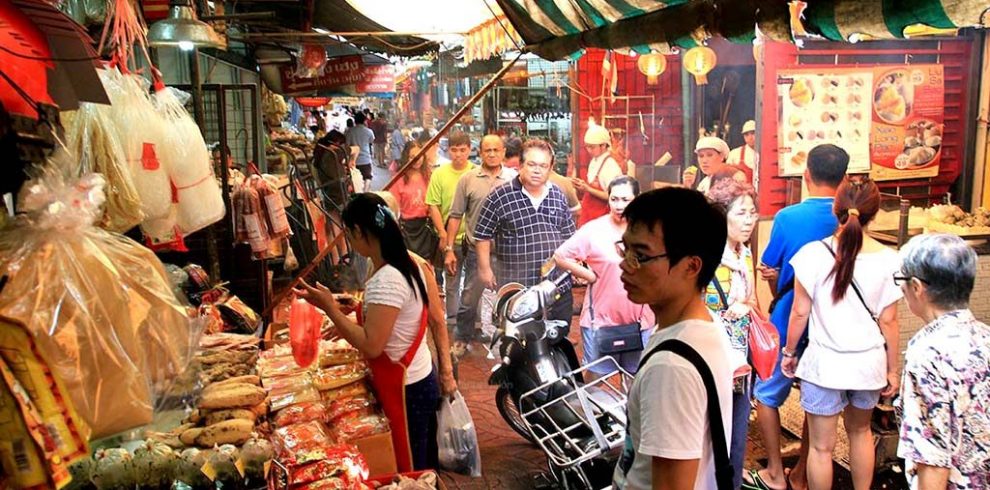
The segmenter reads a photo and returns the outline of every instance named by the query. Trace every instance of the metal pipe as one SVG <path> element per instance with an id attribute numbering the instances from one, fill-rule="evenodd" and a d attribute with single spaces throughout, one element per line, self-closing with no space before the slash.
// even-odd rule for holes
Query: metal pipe
<path id="1" fill-rule="evenodd" d="M 382 190 L 387 190 L 395 184 L 402 175 L 406 171 L 418 160 L 424 157 L 426 153 L 430 148 L 438 143 L 440 138 L 450 130 L 456 122 L 476 104 L 478 100 L 491 90 L 495 85 L 524 54 L 520 52 L 511 62 L 507 64 L 484 86 L 480 89 L 478 93 L 472 96 L 444 126 L 441 130 L 422 147 L 419 153 L 415 156 L 405 165 L 398 170 L 396 174 L 386 185 Z M 287 287 L 274 296 L 272 300 L 262 313 L 262 318 L 269 318 L 274 308 L 287 296 L 291 293 L 292 289 L 300 284 L 303 279 L 311 273 L 318 265 L 343 239 L 345 235 L 340 231 L 293 280 Z"/>
<path id="2" fill-rule="evenodd" d="M 248 33 L 236 36 L 238 38 L 261 38 L 284 37 L 300 38 L 338 36 L 352 37 L 357 36 L 417 36 L 467 35 L 467 32 L 407 32 L 385 31 L 361 31 L 329 32 L 283 32 L 261 33 Z M 231 38 L 235 38 L 235 36 L 230 36 Z"/>
<path id="3" fill-rule="evenodd" d="M 257 19 L 272 19 L 276 17 L 276 13 L 273 11 L 267 11 L 265 12 L 254 12 L 236 13 L 213 16 L 203 16 L 199 17 L 199 20 L 204 21 L 217 21 L 234 20 Z"/>

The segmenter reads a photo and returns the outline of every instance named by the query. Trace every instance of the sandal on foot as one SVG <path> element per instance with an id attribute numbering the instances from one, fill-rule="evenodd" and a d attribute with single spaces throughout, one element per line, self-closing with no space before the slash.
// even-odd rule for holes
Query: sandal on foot
<path id="1" fill-rule="evenodd" d="M 789 484 L 782 488 L 776 488 L 769 486 L 759 473 L 759 470 L 747 470 L 743 477 L 743 481 L 740 487 L 745 490 L 785 490 L 789 485 Z"/>

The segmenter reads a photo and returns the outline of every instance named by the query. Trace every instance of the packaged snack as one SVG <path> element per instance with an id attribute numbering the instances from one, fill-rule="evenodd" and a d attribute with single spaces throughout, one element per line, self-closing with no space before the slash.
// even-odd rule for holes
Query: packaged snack
<path id="1" fill-rule="evenodd" d="M 320 392 L 323 403 L 328 404 L 339 399 L 368 396 L 370 393 L 366 384 L 362 382 L 357 382 L 338 388 Z"/>
<path id="2" fill-rule="evenodd" d="M 366 460 L 355 447 L 343 444 L 328 448 L 324 459 L 310 464 L 294 466 L 289 469 L 289 481 L 291 486 L 323 481 L 329 478 L 340 478 L 343 483 L 349 485 L 342 488 L 356 488 L 349 484 L 359 482 L 367 476 L 368 468 Z"/>
<path id="3" fill-rule="evenodd" d="M 340 442 L 347 443 L 377 434 L 383 433 L 388 431 L 390 427 L 387 418 L 379 414 L 371 414 L 354 417 L 344 418 L 338 421 L 334 428 L 333 435 Z"/>
<path id="4" fill-rule="evenodd" d="M 278 396 L 271 396 L 269 399 L 272 412 L 277 412 L 290 406 L 301 403 L 321 401 L 319 392 L 314 388 L 310 386 L 300 391 L 288 392 Z"/>
<path id="5" fill-rule="evenodd" d="M 373 413 L 375 400 L 371 394 L 348 398 L 341 398 L 330 403 L 327 412 L 327 418 L 332 426 L 340 419 L 349 416 Z"/>
<path id="6" fill-rule="evenodd" d="M 305 369 L 297 365 L 292 357 L 276 357 L 272 358 L 261 358 L 257 363 L 257 370 L 259 375 L 264 379 L 282 377 L 301 373 L 305 372 Z"/>
<path id="7" fill-rule="evenodd" d="M 313 387 L 311 374 L 307 372 L 302 372 L 274 378 L 264 378 L 262 384 L 271 396 L 275 397 L 284 395 L 289 393 L 300 392 Z"/>
<path id="8" fill-rule="evenodd" d="M 276 427 L 283 427 L 296 424 L 313 421 L 325 422 L 326 418 L 326 406 L 321 402 L 305 402 L 288 407 L 278 412 L 275 416 L 273 420 Z"/>
<path id="9" fill-rule="evenodd" d="M 338 339 L 334 341 L 322 341 L 320 349 L 320 363 L 321 367 L 326 367 L 355 362 L 363 359 L 362 354 L 343 339 Z"/>
<path id="10" fill-rule="evenodd" d="M 324 368 L 313 374 L 313 383 L 316 388 L 321 391 L 325 391 L 330 390 L 350 384 L 365 378 L 367 371 L 367 365 L 362 361 L 344 364 Z"/>
<path id="11" fill-rule="evenodd" d="M 327 458 L 330 450 L 334 442 L 322 423 L 313 421 L 276 429 L 273 441 L 279 459 L 283 464 L 292 465 L 300 465 Z"/>

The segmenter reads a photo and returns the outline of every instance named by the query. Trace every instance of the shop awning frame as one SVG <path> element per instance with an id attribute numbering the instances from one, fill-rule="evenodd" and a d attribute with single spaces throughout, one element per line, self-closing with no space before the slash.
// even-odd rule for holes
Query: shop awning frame
<path id="1" fill-rule="evenodd" d="M 390 30 L 359 12 L 345 0 L 319 0 L 313 4 L 312 27 L 332 32 L 361 33 L 377 33 Z M 350 42 L 363 49 L 398 56 L 413 57 L 439 51 L 439 43 L 416 36 L 398 35 L 383 36 L 375 34 L 343 36 Z"/>

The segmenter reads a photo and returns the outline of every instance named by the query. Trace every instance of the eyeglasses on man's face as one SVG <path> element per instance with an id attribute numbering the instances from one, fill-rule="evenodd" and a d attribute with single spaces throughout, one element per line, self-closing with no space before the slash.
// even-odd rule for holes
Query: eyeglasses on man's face
<path id="1" fill-rule="evenodd" d="M 640 254 L 632 249 L 626 247 L 625 243 L 621 240 L 614 243 L 617 252 L 628 266 L 635 270 L 640 268 L 644 264 L 657 259 L 663 258 L 668 256 L 668 254 L 664 253 L 652 256 L 644 255 Z"/>
<path id="2" fill-rule="evenodd" d="M 917 279 L 924 284 L 929 285 L 930 283 L 925 279 L 920 277 L 907 275 L 903 272 L 897 272 L 893 274 L 893 281 L 896 286 L 901 286 L 909 282 L 912 278 Z"/>
<path id="3" fill-rule="evenodd" d="M 538 162 L 532 161 L 527 161 L 523 163 L 527 167 L 533 169 L 538 169 L 547 170 L 551 168 L 551 164 L 549 162 L 545 163 Z"/>

